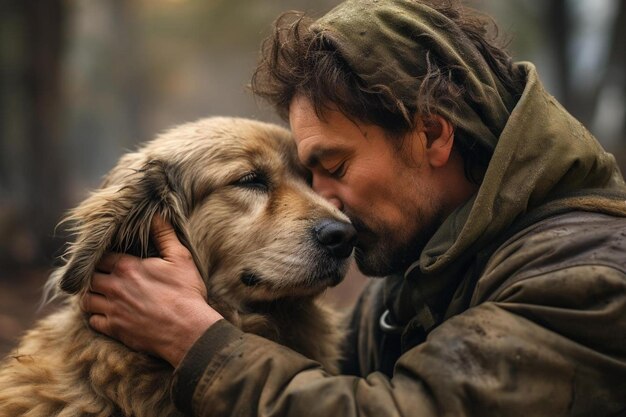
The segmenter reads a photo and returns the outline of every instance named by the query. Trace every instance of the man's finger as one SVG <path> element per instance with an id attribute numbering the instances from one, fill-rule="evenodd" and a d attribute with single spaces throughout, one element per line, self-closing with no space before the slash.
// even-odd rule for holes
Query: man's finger
<path id="1" fill-rule="evenodd" d="M 89 317 L 89 325 L 95 330 L 106 335 L 111 336 L 110 332 L 110 328 L 106 316 L 98 314 L 94 314 Z"/>
<path id="2" fill-rule="evenodd" d="M 111 273 L 115 267 L 119 259 L 124 255 L 120 253 L 106 253 L 100 260 L 96 266 L 96 270 L 105 273 Z"/>
<path id="3" fill-rule="evenodd" d="M 103 295 L 92 292 L 88 292 L 83 295 L 80 301 L 80 307 L 83 312 L 91 314 L 106 314 L 108 310 L 108 300 Z"/>
<path id="4" fill-rule="evenodd" d="M 172 225 L 159 214 L 158 213 L 153 216 L 151 227 L 151 234 L 154 243 L 161 257 L 165 259 L 169 257 L 172 257 L 186 249 L 180 242 Z"/>
<path id="5" fill-rule="evenodd" d="M 92 277 L 90 284 L 89 290 L 94 293 L 98 293 L 104 295 L 107 293 L 108 288 L 107 284 L 111 277 L 108 273 L 103 273 L 95 272 Z"/>

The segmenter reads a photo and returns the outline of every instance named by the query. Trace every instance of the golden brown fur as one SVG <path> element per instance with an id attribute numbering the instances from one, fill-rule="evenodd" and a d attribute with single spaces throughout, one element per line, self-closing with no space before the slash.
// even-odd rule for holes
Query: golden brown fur
<path id="1" fill-rule="evenodd" d="M 63 296 L 66 300 L 59 311 L 45 318 L 23 337 L 20 344 L 3 362 L 0 369 L 0 416 L 173 416 L 178 415 L 169 399 L 169 382 L 173 370 L 167 363 L 144 354 L 132 351 L 121 344 L 91 330 L 77 305 L 77 298 L 87 289 L 95 264 L 106 251 L 121 251 L 144 256 L 156 253 L 149 237 L 149 226 L 153 215 L 158 212 L 171 221 L 181 241 L 189 248 L 206 283 L 210 301 L 225 317 L 245 330 L 269 337 L 321 362 L 328 370 L 333 371 L 338 354 L 333 316 L 314 300 L 328 285 L 336 284 L 345 273 L 347 260 L 332 257 L 315 242 L 312 230 L 318 222 L 328 220 L 347 222 L 347 218 L 309 189 L 296 162 L 294 146 L 286 130 L 272 125 L 240 119 L 212 118 L 175 128 L 133 153 L 125 155 L 105 179 L 102 187 L 71 212 L 68 218 L 75 236 L 64 257 L 65 264 L 52 274 L 48 286 L 53 296 Z"/>

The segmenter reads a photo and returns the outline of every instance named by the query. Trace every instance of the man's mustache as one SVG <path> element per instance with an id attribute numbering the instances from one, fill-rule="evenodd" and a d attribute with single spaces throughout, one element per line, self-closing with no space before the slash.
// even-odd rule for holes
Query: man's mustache
<path id="1" fill-rule="evenodd" d="M 356 231 L 357 231 L 357 241 L 360 237 L 367 236 L 375 236 L 375 234 L 371 228 L 357 216 L 349 212 L 343 212 L 347 215 Z M 358 240 L 357 243 L 358 246 Z"/>

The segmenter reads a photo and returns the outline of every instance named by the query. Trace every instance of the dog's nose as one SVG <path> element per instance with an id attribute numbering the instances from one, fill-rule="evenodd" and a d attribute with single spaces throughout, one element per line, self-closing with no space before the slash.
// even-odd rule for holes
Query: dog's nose
<path id="1" fill-rule="evenodd" d="M 347 258 L 351 253 L 355 243 L 356 235 L 356 231 L 352 225 L 348 223 L 332 220 L 324 220 L 317 225 L 314 229 L 317 240 L 330 251 L 333 256 L 340 259 Z"/>

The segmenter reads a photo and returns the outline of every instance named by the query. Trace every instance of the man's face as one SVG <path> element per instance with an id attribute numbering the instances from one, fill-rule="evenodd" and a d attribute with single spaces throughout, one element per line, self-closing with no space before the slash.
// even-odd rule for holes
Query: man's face
<path id="1" fill-rule="evenodd" d="M 358 232 L 355 254 L 357 264 L 364 275 L 381 276 L 401 272 L 418 258 L 424 246 L 441 223 L 442 213 L 432 172 L 425 161 L 422 140 L 416 135 L 408 135 L 401 150 L 378 126 L 354 122 L 338 111 L 328 111 L 323 120 L 319 119 L 310 101 L 302 97 L 295 97 L 290 108 L 290 123 L 297 147 L 299 160 L 312 172 L 312 186 L 315 191 L 330 201 L 347 214 Z"/>

